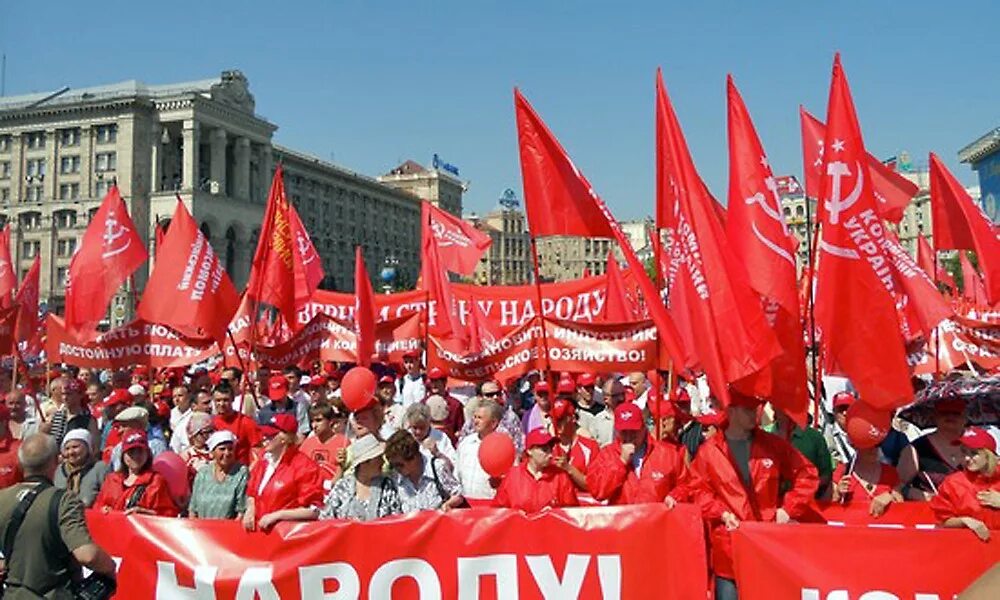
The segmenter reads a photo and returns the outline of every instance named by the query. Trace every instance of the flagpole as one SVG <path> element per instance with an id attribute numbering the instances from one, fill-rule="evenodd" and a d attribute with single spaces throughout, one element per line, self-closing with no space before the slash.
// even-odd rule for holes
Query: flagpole
<path id="1" fill-rule="evenodd" d="M 546 374 L 546 378 L 551 388 L 551 380 L 549 353 L 549 348 L 543 310 L 542 295 L 536 239 L 533 233 L 530 237 L 530 245 L 532 257 L 534 276 L 534 281 L 538 306 L 537 313 L 541 327 L 544 353 L 544 362 Z"/>
<path id="2" fill-rule="evenodd" d="M 653 259 L 654 281 L 656 288 L 658 294 L 662 294 L 662 289 L 663 283 L 661 270 L 662 240 L 660 228 L 654 227 L 655 234 L 657 243 L 653 244 Z M 659 385 L 660 371 L 659 372 L 660 356 L 660 346 L 662 342 L 660 335 L 658 335 L 654 358 L 656 367 L 655 371 L 657 378 L 656 384 Z M 671 359 L 668 368 L 668 372 L 666 392 L 669 396 L 672 390 L 673 364 Z M 658 416 L 655 420 L 655 436 L 658 442 L 662 433 L 661 420 Z M 663 389 L 657 389 L 657 414 L 660 414 Z M 657 301 L 662 303 L 662 296 L 658 296 L 655 300 L 647 298 L 647 302 Z"/>
<path id="3" fill-rule="evenodd" d="M 821 377 L 818 358 L 819 348 L 816 337 L 815 310 L 813 282 L 815 278 L 817 257 L 816 247 L 818 243 L 819 228 L 818 223 L 814 229 L 810 198 L 806 194 L 805 199 L 806 223 L 806 237 L 808 266 L 807 297 L 807 307 L 809 334 L 809 345 L 813 382 L 814 424 L 817 429 L 821 428 L 819 421 L 821 401 L 820 397 L 821 383 Z"/>
<path id="4" fill-rule="evenodd" d="M 941 375 L 940 364 L 940 333 L 939 331 L 940 323 L 938 323 L 933 330 L 935 349 L 935 369 L 934 378 L 935 380 L 939 379 Z M 939 283 L 937 250 L 933 249 L 934 277 L 935 290 L 940 293 Z"/>
<path id="5" fill-rule="evenodd" d="M 240 354 L 239 349 L 230 327 L 227 326 L 226 331 L 228 337 L 233 347 L 235 355 L 242 371 L 241 383 L 245 382 L 249 383 L 249 374 L 244 361 Z M 248 389 L 257 409 L 261 409 L 261 404 L 254 389 L 254 385 L 247 385 Z"/>

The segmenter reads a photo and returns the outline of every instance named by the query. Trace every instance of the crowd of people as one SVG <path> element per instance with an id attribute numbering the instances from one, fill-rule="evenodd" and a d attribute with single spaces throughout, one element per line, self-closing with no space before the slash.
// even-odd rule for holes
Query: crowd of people
<path id="1" fill-rule="evenodd" d="M 730 533 L 746 521 L 815 521 L 820 502 L 862 506 L 875 518 L 900 502 L 927 502 L 942 526 L 968 529 L 985 541 L 1000 525 L 1000 478 L 996 432 L 967 425 L 964 400 L 944 400 L 934 405 L 935 428 L 924 433 L 897 419 L 891 429 L 879 432 L 850 426 L 851 408 L 858 400 L 850 390 L 837 393 L 831 400 L 832 413 L 822 427 L 804 426 L 760 399 L 730 390 L 731 402 L 723 409 L 694 384 L 666 385 L 665 378 L 643 373 L 532 373 L 512 381 L 453 387 L 442 369 L 424 369 L 418 354 L 410 353 L 397 371 L 385 365 L 372 366 L 378 377 L 374 395 L 349 411 L 339 388 L 347 366 L 330 363 L 244 373 L 237 368 L 94 370 L 67 366 L 48 372 L 43 389 L 12 385 L 7 372 L 0 379 L 0 489 L 23 479 L 17 449 L 35 434 L 51 437 L 61 455 L 53 483 L 96 511 L 239 521 L 246 530 L 268 531 L 278 522 L 335 519 L 366 521 L 423 510 L 451 511 L 470 506 L 499 506 L 531 512 L 583 504 L 692 503 L 699 507 L 707 526 L 717 597 L 735 597 Z M 504 475 L 489 474 L 479 459 L 484 440 L 498 432 L 509 437 L 518 457 Z"/>

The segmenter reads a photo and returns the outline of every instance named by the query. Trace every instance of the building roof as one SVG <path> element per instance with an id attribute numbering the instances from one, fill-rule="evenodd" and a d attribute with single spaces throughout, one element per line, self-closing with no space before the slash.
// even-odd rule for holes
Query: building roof
<path id="1" fill-rule="evenodd" d="M 428 172 L 428 169 L 413 160 L 407 160 L 390 171 L 386 176 L 397 175 L 404 175 L 419 174 Z"/>
<path id="2" fill-rule="evenodd" d="M 958 155 L 960 162 L 967 163 L 972 163 L 977 162 L 990 155 L 1000 150 L 1000 126 L 990 131 L 958 151 Z"/>

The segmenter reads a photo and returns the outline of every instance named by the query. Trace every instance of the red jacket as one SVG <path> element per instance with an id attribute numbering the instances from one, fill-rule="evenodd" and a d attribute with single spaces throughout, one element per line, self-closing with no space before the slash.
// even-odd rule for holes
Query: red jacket
<path id="1" fill-rule="evenodd" d="M 528 470 L 526 462 L 511 468 L 503 480 L 494 499 L 494 506 L 523 510 L 527 512 L 537 512 L 546 507 L 578 506 L 578 500 L 573 482 L 564 471 L 551 466 L 543 470 L 540 478 L 536 479 Z"/>
<path id="2" fill-rule="evenodd" d="M 602 448 L 589 467 L 587 473 L 587 487 L 596 500 L 607 500 L 609 504 L 614 505 L 663 502 L 668 495 L 679 501 L 685 501 L 688 495 L 686 490 L 687 472 L 685 464 L 683 447 L 666 442 L 655 442 L 651 436 L 647 436 L 645 456 L 638 474 L 621 461 L 621 442 L 617 440 Z"/>
<path id="3" fill-rule="evenodd" d="M 255 515 L 258 520 L 265 515 L 279 510 L 321 506 L 323 501 L 323 490 L 320 470 L 314 461 L 302 453 L 294 446 L 289 446 L 282 456 L 272 476 L 261 493 L 257 493 L 269 462 L 265 459 L 258 460 L 250 472 L 247 485 L 247 495 L 255 500 Z"/>
<path id="4" fill-rule="evenodd" d="M 587 473 L 600 451 L 600 447 L 594 440 L 577 435 L 568 451 L 564 450 L 560 443 L 556 443 L 553 450 L 553 457 L 558 457 L 567 455 L 570 464 L 583 474 Z"/>
<path id="5" fill-rule="evenodd" d="M 21 442 L 13 439 L 8 432 L 0 442 L 0 489 L 15 485 L 23 480 L 23 475 L 17 456 L 19 447 Z"/>
<path id="6" fill-rule="evenodd" d="M 217 431 L 227 430 L 233 433 L 237 439 L 234 445 L 235 460 L 245 465 L 251 465 L 251 449 L 260 443 L 260 434 L 258 426 L 251 418 L 239 413 L 232 413 L 229 419 L 223 419 L 220 415 L 213 416 L 213 425 Z"/>
<path id="7" fill-rule="evenodd" d="M 942 523 L 951 517 L 971 517 L 981 521 L 991 530 L 1000 530 L 1000 510 L 982 505 L 978 500 L 976 494 L 981 491 L 992 490 L 1000 491 L 1000 470 L 996 470 L 992 477 L 985 477 L 978 474 L 965 471 L 958 471 L 947 476 L 938 488 L 938 493 L 930 501 L 930 506 L 938 520 Z"/>
<path id="8" fill-rule="evenodd" d="M 150 469 L 141 474 L 130 486 L 125 484 L 126 475 L 119 471 L 109 473 L 103 483 L 94 504 L 94 508 L 99 509 L 107 508 L 112 511 L 125 511 L 129 500 L 136 492 L 140 485 L 146 486 L 142 496 L 135 506 L 151 510 L 158 516 L 175 517 L 179 514 L 179 510 L 170 494 L 165 477 Z"/>
<path id="9" fill-rule="evenodd" d="M 741 521 L 774 521 L 777 509 L 782 507 L 793 520 L 805 517 L 814 509 L 813 498 L 819 483 L 817 469 L 787 441 L 758 429 L 754 431 L 750 448 L 749 469 L 751 482 L 750 493 L 743 484 L 723 433 L 716 434 L 704 442 L 691 465 L 693 494 L 710 529 L 711 560 L 714 574 L 729 578 L 733 577 L 731 536 L 720 518 L 725 511 L 731 512 Z M 788 481 L 792 486 L 782 497 L 778 494 L 781 481 Z"/>

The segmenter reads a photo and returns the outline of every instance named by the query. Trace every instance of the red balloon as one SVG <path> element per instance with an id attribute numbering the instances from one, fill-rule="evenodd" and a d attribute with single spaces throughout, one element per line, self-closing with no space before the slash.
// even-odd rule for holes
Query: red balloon
<path id="1" fill-rule="evenodd" d="M 352 412 L 358 411 L 368 406 L 374 398 L 376 387 L 376 376 L 371 370 L 365 367 L 358 366 L 349 370 L 341 380 L 341 397 L 346 407 Z"/>
<path id="2" fill-rule="evenodd" d="M 153 470 L 163 476 L 166 481 L 168 489 L 175 502 L 182 506 L 186 505 L 190 494 L 190 488 L 188 467 L 184 460 L 177 454 L 171 451 L 161 453 L 153 459 Z"/>
<path id="3" fill-rule="evenodd" d="M 514 463 L 516 452 L 513 441 L 508 435 L 498 432 L 494 432 L 484 437 L 481 443 L 478 454 L 480 464 L 484 470 L 493 477 L 500 477 L 506 473 Z"/>
<path id="4" fill-rule="evenodd" d="M 846 432 L 850 442 L 855 448 L 862 449 L 872 448 L 880 444 L 888 434 L 891 427 L 892 411 L 874 408 L 860 400 L 853 403 L 849 408 L 846 414 Z"/>

